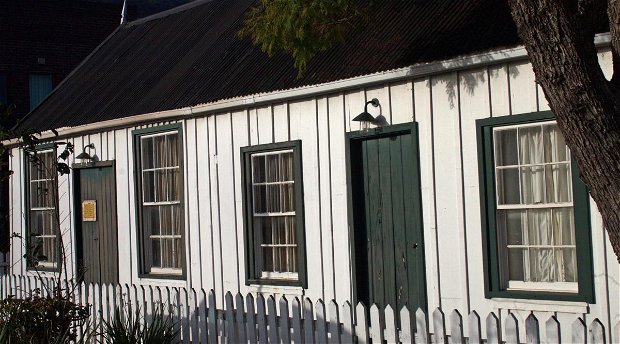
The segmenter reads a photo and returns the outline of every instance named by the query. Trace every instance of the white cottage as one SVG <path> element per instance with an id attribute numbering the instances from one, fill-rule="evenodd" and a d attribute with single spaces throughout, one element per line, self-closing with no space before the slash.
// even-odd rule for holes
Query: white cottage
<path id="1" fill-rule="evenodd" d="M 251 1 L 200 1 L 120 26 L 19 125 L 21 129 L 40 129 L 44 141 L 69 141 L 76 147 L 70 175 L 48 177 L 29 161 L 19 145 L 12 146 L 11 229 L 28 240 L 12 239 L 12 274 L 54 276 L 61 261 L 61 236 L 69 273 L 87 282 L 188 287 L 214 289 L 220 301 L 226 291 L 256 292 L 410 307 L 457 309 L 462 313 L 495 311 L 503 320 L 509 312 L 523 320 L 533 311 L 542 317 L 600 319 L 610 341 L 620 341 L 620 267 L 607 239 L 597 207 L 578 178 L 578 168 L 567 148 L 512 25 L 506 4 L 495 1 L 384 1 L 370 24 L 339 45 L 317 55 L 302 78 L 297 78 L 289 57 L 279 55 L 269 59 L 248 41 L 234 36 Z M 599 34 L 595 39 L 604 72 L 612 73 L 608 34 Z M 52 162 L 57 153 L 53 145 L 40 145 L 38 155 Z M 355 118 L 366 109 L 374 119 L 367 129 Z M 23 257 L 34 248 L 40 257 L 37 264 Z M 58 227 L 49 215 L 58 205 L 61 222 Z"/>

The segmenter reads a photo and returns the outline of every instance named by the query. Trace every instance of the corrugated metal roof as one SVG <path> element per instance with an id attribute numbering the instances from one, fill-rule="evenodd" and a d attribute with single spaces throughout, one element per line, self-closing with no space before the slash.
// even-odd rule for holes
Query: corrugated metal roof
<path id="1" fill-rule="evenodd" d="M 73 126 L 206 103 L 229 98 L 322 83 L 409 66 L 417 63 L 434 61 L 517 44 L 518 38 L 506 2 L 494 0 L 415 0 L 383 0 L 374 12 L 372 20 L 366 27 L 351 34 L 346 41 L 318 54 L 309 64 L 305 75 L 298 79 L 290 57 L 282 54 L 269 58 L 247 39 L 239 39 L 235 36 L 244 18 L 244 13 L 254 0 L 214 0 L 191 3 L 176 9 L 121 26 L 99 47 L 42 103 L 21 123 L 20 128 L 35 128 L 41 130 Z"/>

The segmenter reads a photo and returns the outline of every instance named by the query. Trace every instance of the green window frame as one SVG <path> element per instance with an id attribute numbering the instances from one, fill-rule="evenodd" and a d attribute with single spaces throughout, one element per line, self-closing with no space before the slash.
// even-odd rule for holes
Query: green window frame
<path id="1" fill-rule="evenodd" d="M 134 146 L 135 188 L 139 278 L 186 279 L 185 214 L 185 202 L 183 152 L 183 129 L 181 124 L 171 124 L 135 130 L 132 132 Z"/>
<path id="2" fill-rule="evenodd" d="M 544 201 L 527 200 L 525 188 L 531 185 L 521 181 L 528 168 L 539 168 L 548 173 L 548 167 L 535 163 L 522 165 L 525 153 L 519 152 L 511 158 L 519 160 L 514 167 L 510 166 L 503 171 L 498 159 L 510 153 L 496 154 L 495 149 L 500 137 L 495 143 L 496 133 L 511 129 L 524 130 L 541 126 L 541 134 L 546 126 L 554 126 L 555 117 L 552 112 L 537 112 L 532 113 L 481 119 L 476 121 L 479 167 L 485 294 L 487 298 L 535 299 L 594 302 L 591 233 L 588 190 L 579 177 L 579 167 L 573 158 L 570 162 L 547 163 L 557 170 L 557 166 L 564 164 L 570 166 L 567 173 L 569 202 L 562 202 L 557 199 L 550 201 L 553 197 L 549 191 L 549 175 L 545 174 L 544 181 Z M 537 283 L 517 282 L 517 287 L 510 286 L 509 274 L 531 268 L 523 262 L 536 266 L 536 259 L 546 253 L 564 263 L 565 256 L 555 253 L 575 250 L 573 262 L 576 262 L 576 282 L 566 283 L 558 280 L 539 284 L 547 287 L 540 288 L 534 287 Z M 553 239 L 552 244 L 542 245 L 542 239 L 533 239 L 526 241 L 528 226 L 539 225 L 546 222 L 524 222 L 522 215 L 529 220 L 530 213 L 549 211 L 547 232 L 533 229 L 534 237 L 540 233 L 557 233 L 561 223 L 572 223 L 574 234 L 570 244 L 565 246 L 561 239 L 555 239 L 561 235 L 549 234 Z M 504 186 L 498 191 L 498 180 L 503 178 L 509 168 L 514 169 L 519 176 L 518 191 L 519 202 L 504 200 L 506 190 L 511 188 L 508 183 L 502 182 Z M 553 213 L 557 209 L 570 209 L 573 215 L 568 217 L 569 221 L 562 222 L 555 220 Z M 514 237 L 515 230 L 509 229 L 508 215 L 509 211 L 516 211 L 519 225 Z M 523 267 L 519 270 L 520 265 L 512 263 L 508 256 L 517 250 L 515 257 L 522 257 Z M 518 134 L 511 141 L 518 147 Z M 547 154 L 548 147 L 543 143 L 541 149 Z M 565 285 L 577 285 L 568 291 Z M 507 144 L 498 147 L 505 151 Z M 513 209 L 505 204 L 516 204 Z M 572 197 L 569 191 L 572 184 Z M 562 288 L 553 288 L 561 284 Z M 512 262 L 520 262 L 513 258 Z M 518 250 L 523 250 L 520 256 Z M 530 281 L 537 279 L 530 277 Z"/>
<path id="3" fill-rule="evenodd" d="M 242 175 L 242 186 L 244 210 L 244 238 L 246 254 L 246 284 L 293 286 L 307 287 L 303 194 L 303 186 L 301 152 L 301 140 L 287 142 L 241 147 Z"/>
<path id="4" fill-rule="evenodd" d="M 57 151 L 54 144 L 43 144 L 36 147 L 34 151 L 24 150 L 25 192 L 25 205 L 26 211 L 25 222 L 26 266 L 28 270 L 45 271 L 55 272 L 59 271 L 61 262 L 60 235 L 58 213 L 58 175 L 55 165 L 57 158 Z M 55 256 L 50 259 L 50 252 Z"/>

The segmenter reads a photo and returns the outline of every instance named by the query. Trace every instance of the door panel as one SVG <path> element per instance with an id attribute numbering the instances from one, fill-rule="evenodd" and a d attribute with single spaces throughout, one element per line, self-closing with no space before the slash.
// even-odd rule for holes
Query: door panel
<path id="1" fill-rule="evenodd" d="M 118 283 L 117 219 L 116 204 L 116 190 L 114 170 L 114 166 L 99 166 L 97 167 L 75 169 L 76 187 L 75 210 L 77 215 L 76 232 L 78 267 L 78 272 L 86 283 Z M 87 221 L 83 218 L 82 201 L 95 201 L 96 215 L 95 221 Z"/>
<path id="2" fill-rule="evenodd" d="M 352 188 L 351 192 L 354 229 L 356 273 L 356 289 L 357 299 L 368 305 L 375 303 L 382 308 L 389 304 L 397 311 L 406 305 L 411 311 L 419 307 L 426 308 L 426 292 L 424 266 L 424 258 L 417 150 L 417 139 L 414 125 L 409 124 L 383 128 L 350 138 L 350 173 Z"/>

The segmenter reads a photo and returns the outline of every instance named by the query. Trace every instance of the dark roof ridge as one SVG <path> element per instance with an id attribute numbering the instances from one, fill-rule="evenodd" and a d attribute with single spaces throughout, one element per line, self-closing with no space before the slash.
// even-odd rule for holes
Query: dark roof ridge
<path id="1" fill-rule="evenodd" d="M 204 4 L 205 3 L 213 1 L 214 0 L 194 0 L 182 5 L 177 6 L 167 10 L 156 13 L 149 16 L 132 21 L 122 25 L 129 27 L 143 24 L 150 21 L 162 18 L 185 11 Z"/>

